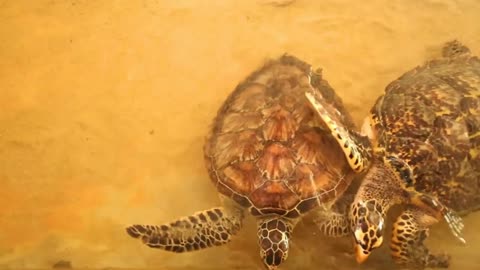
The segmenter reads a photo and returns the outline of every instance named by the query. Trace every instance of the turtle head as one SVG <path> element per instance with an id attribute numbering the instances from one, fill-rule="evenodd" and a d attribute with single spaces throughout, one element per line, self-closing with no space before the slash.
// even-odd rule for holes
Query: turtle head
<path id="1" fill-rule="evenodd" d="M 355 253 L 357 262 L 361 263 L 366 260 L 373 250 L 381 246 L 383 242 L 383 235 L 385 226 L 384 219 L 384 213 L 380 204 L 375 200 L 364 201 L 358 200 L 351 205 L 350 212 L 350 217 L 351 227 L 355 243 Z"/>
<path id="2" fill-rule="evenodd" d="M 289 221 L 278 218 L 270 218 L 268 219 L 262 219 L 258 225 L 258 235 L 260 250 L 260 254 L 264 263 L 269 270 L 277 269 L 277 268 L 288 256 L 290 234 L 293 227 Z"/>
<path id="3" fill-rule="evenodd" d="M 348 217 L 350 224 L 350 229 L 353 234 L 355 245 L 356 260 L 360 263 L 364 262 L 374 249 L 378 248 L 382 245 L 384 235 L 386 214 L 390 207 L 402 201 L 403 199 L 403 189 L 398 187 L 400 186 L 397 175 L 388 164 L 381 160 L 374 162 L 369 169 L 356 193 L 354 201 L 350 206 Z"/>

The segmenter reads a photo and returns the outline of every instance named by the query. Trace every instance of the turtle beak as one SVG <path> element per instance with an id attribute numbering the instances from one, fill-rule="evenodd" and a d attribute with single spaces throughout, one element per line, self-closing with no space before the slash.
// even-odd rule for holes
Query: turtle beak
<path id="1" fill-rule="evenodd" d="M 277 266 L 273 266 L 272 264 L 271 266 L 263 265 L 265 266 L 264 269 L 271 270 L 276 270 L 279 268 Z"/>
<path id="2" fill-rule="evenodd" d="M 363 249 L 360 244 L 356 244 L 355 247 L 355 254 L 357 263 L 361 264 L 362 263 L 366 261 L 369 255 L 369 252 L 366 253 L 368 254 L 365 254 Z"/>

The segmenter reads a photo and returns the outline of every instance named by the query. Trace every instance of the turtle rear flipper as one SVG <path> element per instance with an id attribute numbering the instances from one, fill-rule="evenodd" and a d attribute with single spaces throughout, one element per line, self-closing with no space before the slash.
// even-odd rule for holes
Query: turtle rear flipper
<path id="1" fill-rule="evenodd" d="M 132 225 L 126 228 L 127 232 L 131 237 L 141 239 L 147 246 L 177 253 L 192 251 L 225 244 L 229 242 L 234 234 L 236 234 L 241 227 L 243 218 L 243 213 L 239 210 L 228 210 L 223 207 L 218 207 L 207 210 L 198 212 L 190 216 L 181 218 L 169 224 L 161 225 Z"/>
<path id="2" fill-rule="evenodd" d="M 397 264 L 408 266 L 414 268 L 418 268 L 422 269 L 426 267 L 431 268 L 448 268 L 450 263 L 450 256 L 446 254 L 432 254 L 424 244 L 424 242 L 428 236 L 428 231 L 430 226 L 438 222 L 438 219 L 428 214 L 422 210 L 416 207 L 410 207 L 401 214 L 397 219 L 393 227 L 392 240 L 390 246 L 392 257 Z"/>
<path id="3" fill-rule="evenodd" d="M 461 217 L 453 211 L 447 207 L 437 199 L 427 194 L 420 192 L 412 190 L 410 193 L 410 199 L 412 204 L 430 213 L 435 216 L 435 218 L 439 219 L 443 218 L 447 223 L 453 235 L 463 244 L 467 243 L 466 242 L 462 235 L 464 227 L 463 221 Z"/>
<path id="4" fill-rule="evenodd" d="M 358 173 L 362 172 L 369 167 L 370 160 L 372 153 L 370 140 L 365 136 L 360 135 L 356 131 L 347 129 L 342 122 L 338 111 L 323 98 L 320 93 L 317 92 L 312 90 L 305 93 L 307 99 L 312 108 L 329 129 L 344 153 L 345 157 L 346 157 L 351 168 Z"/>

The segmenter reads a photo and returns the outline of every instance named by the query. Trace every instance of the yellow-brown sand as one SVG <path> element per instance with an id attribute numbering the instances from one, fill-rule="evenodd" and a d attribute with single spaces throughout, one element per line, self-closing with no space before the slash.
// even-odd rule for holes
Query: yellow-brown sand
<path id="1" fill-rule="evenodd" d="M 238 82 L 269 58 L 288 52 L 324 69 L 324 76 L 336 90 L 359 123 L 387 84 L 409 69 L 436 55 L 443 42 L 456 38 L 469 46 L 475 54 L 480 54 L 480 2 L 476 0 L 453 1 L 441 0 L 348 1 L 344 0 L 250 1 L 216 0 L 209 1 L 165 0 L 124 1 L 104 0 L 96 1 L 2 0 L 0 7 L 0 269 L 48 269 L 59 260 L 70 260 L 75 268 L 106 268 L 110 267 L 172 269 L 260 269 L 254 224 L 250 219 L 235 241 L 227 246 L 181 255 L 150 249 L 125 235 L 124 226 L 131 223 L 160 223 L 219 204 L 203 164 L 202 147 L 210 123 L 221 103 Z M 294 233 L 291 255 L 282 269 L 391 269 L 391 261 L 385 248 L 377 251 L 365 265 L 357 266 L 350 254 L 349 241 L 334 241 L 322 237 L 307 223 L 301 223 Z M 467 247 L 460 246 L 443 224 L 434 228 L 429 244 L 437 251 L 447 251 L 453 255 L 452 269 L 479 269 L 480 214 L 465 218 Z"/>

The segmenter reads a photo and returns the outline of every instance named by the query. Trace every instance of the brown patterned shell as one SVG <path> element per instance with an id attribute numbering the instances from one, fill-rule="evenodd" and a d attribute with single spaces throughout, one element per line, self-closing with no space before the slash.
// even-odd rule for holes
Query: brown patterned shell
<path id="1" fill-rule="evenodd" d="M 417 190 L 433 194 L 448 206 L 458 211 L 467 211 L 472 208 L 480 206 L 480 59 L 470 56 L 468 49 L 457 42 L 449 42 L 445 47 L 444 58 L 429 62 L 408 72 L 387 86 L 385 95 L 379 98 L 372 110 L 372 118 L 376 124 L 374 129 L 377 141 L 376 147 L 385 151 L 387 155 L 395 155 L 405 160 L 413 170 L 414 181 L 412 183 Z"/>
<path id="2" fill-rule="evenodd" d="M 294 57 L 286 55 L 274 61 L 271 61 L 252 74 L 243 82 L 239 84 L 220 109 L 205 147 L 205 159 L 211 178 L 217 187 L 219 192 L 231 198 L 244 207 L 248 208 L 253 215 L 261 215 L 276 214 L 294 218 L 321 204 L 333 203 L 345 190 L 351 182 L 353 174 L 341 150 L 326 128 L 316 123 L 316 119 L 305 98 L 305 91 L 313 86 L 318 91 L 341 113 L 344 124 L 349 127 L 354 128 L 350 117 L 345 110 L 341 101 L 320 74 L 311 72 L 310 66 Z"/>

